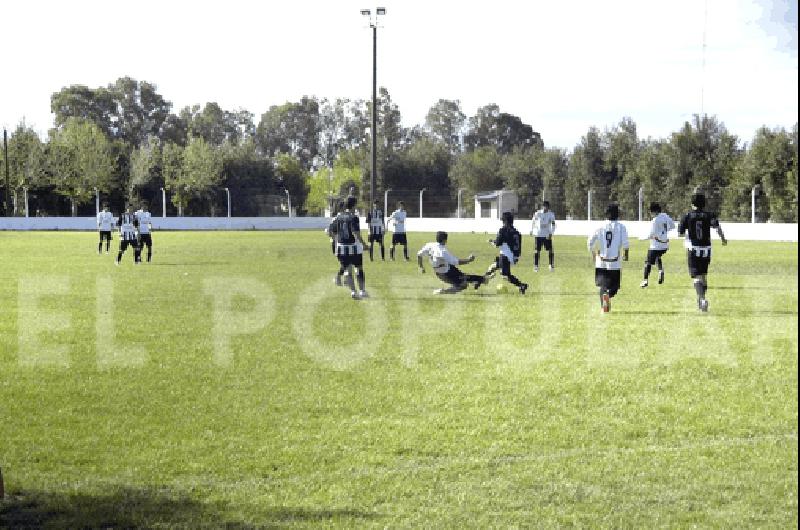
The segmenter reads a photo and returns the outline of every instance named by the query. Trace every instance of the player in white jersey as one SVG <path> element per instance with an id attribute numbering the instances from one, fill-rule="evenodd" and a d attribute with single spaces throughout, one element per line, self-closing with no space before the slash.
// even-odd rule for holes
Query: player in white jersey
<path id="1" fill-rule="evenodd" d="M 116 266 L 120 264 L 122 257 L 128 246 L 132 246 L 134 250 L 134 263 L 138 264 L 140 260 L 140 249 L 138 243 L 138 237 L 137 228 L 138 222 L 135 215 L 131 211 L 130 206 L 126 206 L 126 210 L 122 213 L 118 219 L 117 224 L 119 228 L 120 236 L 120 242 L 118 254 L 115 262 Z"/>
<path id="2" fill-rule="evenodd" d="M 610 299 L 615 296 L 620 287 L 621 271 L 621 261 L 628 261 L 629 244 L 627 231 L 624 225 L 618 221 L 619 215 L 618 205 L 611 204 L 606 209 L 607 222 L 589 237 L 587 246 L 595 261 L 595 282 L 599 290 L 600 299 L 602 312 L 606 313 L 610 311 Z"/>
<path id="3" fill-rule="evenodd" d="M 135 216 L 138 223 L 138 235 L 139 233 L 138 244 L 139 252 L 137 256 L 138 262 L 141 262 L 141 251 L 146 244 L 147 248 L 147 262 L 151 262 L 152 252 L 152 238 L 151 234 L 152 230 L 151 214 L 148 210 L 147 204 L 143 203 L 140 209 L 135 212 Z"/>
<path id="4" fill-rule="evenodd" d="M 439 231 L 436 235 L 436 242 L 427 243 L 417 254 L 418 267 L 421 273 L 425 273 L 423 258 L 428 257 L 435 273 L 440 280 L 450 285 L 450 288 L 434 290 L 434 294 L 450 294 L 459 292 L 467 288 L 468 284 L 473 284 L 475 290 L 487 281 L 485 276 L 465 274 L 457 266 L 473 262 L 475 257 L 472 253 L 465 259 L 460 259 L 453 255 L 446 247 L 448 236 L 447 232 Z"/>
<path id="5" fill-rule="evenodd" d="M 368 236 L 370 261 L 373 261 L 373 247 L 375 242 L 378 242 L 380 246 L 381 259 L 385 261 L 385 250 L 383 241 L 385 230 L 384 213 L 380 206 L 379 201 L 375 200 L 371 209 L 367 214 L 366 219 L 366 223 L 369 229 L 369 238 Z"/>
<path id="6" fill-rule="evenodd" d="M 389 217 L 388 221 L 393 223 L 393 227 L 394 231 L 390 251 L 390 259 L 394 261 L 395 247 L 398 244 L 403 245 L 403 250 L 406 261 L 409 261 L 408 250 L 408 246 L 406 234 L 405 223 L 407 215 L 403 201 L 398 201 L 398 207 Z"/>
<path id="7" fill-rule="evenodd" d="M 650 243 L 644 267 L 643 276 L 643 280 L 639 287 L 645 288 L 648 287 L 649 282 L 648 278 L 653 264 L 657 266 L 659 272 L 658 281 L 661 285 L 664 281 L 664 270 L 662 260 L 662 256 L 669 250 L 669 238 L 668 233 L 675 228 L 675 224 L 672 218 L 667 214 L 662 212 L 659 203 L 651 202 L 649 209 L 653 217 L 650 230 L 648 237 Z"/>
<path id="8" fill-rule="evenodd" d="M 556 227 L 554 214 L 550 209 L 550 205 L 548 201 L 544 201 L 542 209 L 535 212 L 532 221 L 531 235 L 535 236 L 534 271 L 538 273 L 540 252 L 543 246 L 548 251 L 549 259 L 549 267 L 550 271 L 554 271 L 554 254 L 552 246 L 552 237 Z"/>
<path id="9" fill-rule="evenodd" d="M 98 254 L 101 254 L 104 239 L 106 243 L 106 252 L 108 255 L 111 240 L 112 238 L 111 234 L 114 224 L 114 219 L 113 215 L 109 210 L 107 204 L 104 204 L 102 210 L 97 215 L 97 225 L 99 233 Z"/>

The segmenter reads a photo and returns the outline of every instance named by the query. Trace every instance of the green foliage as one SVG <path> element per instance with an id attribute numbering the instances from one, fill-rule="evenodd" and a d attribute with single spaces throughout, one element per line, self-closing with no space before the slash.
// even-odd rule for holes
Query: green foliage
<path id="1" fill-rule="evenodd" d="M 450 174 L 454 189 L 461 188 L 466 188 L 470 194 L 500 189 L 505 185 L 502 173 L 502 157 L 493 146 L 483 146 L 467 152 L 458 158 L 452 168 Z"/>
<path id="2" fill-rule="evenodd" d="M 361 172 L 360 167 L 354 167 L 339 163 L 335 163 L 332 169 L 323 167 L 310 175 L 308 181 L 308 194 L 305 202 L 306 208 L 311 215 L 321 215 L 326 208 L 333 208 L 331 202 L 347 195 L 350 187 L 360 181 Z"/>

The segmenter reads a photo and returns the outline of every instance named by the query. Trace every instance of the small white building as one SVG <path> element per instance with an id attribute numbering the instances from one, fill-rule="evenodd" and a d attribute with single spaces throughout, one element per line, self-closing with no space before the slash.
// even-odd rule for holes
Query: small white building
<path id="1" fill-rule="evenodd" d="M 475 195 L 475 218 L 479 219 L 483 218 L 500 219 L 503 212 L 509 211 L 513 213 L 517 213 L 519 200 L 517 194 L 510 190 L 495 190 L 497 191 L 486 192 Z"/>

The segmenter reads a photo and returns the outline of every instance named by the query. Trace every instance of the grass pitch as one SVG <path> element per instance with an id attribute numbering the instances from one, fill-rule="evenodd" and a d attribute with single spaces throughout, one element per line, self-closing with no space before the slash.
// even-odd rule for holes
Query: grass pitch
<path id="1" fill-rule="evenodd" d="M 531 285 L 527 295 L 499 294 L 494 286 L 449 297 L 430 294 L 440 285 L 431 271 L 421 276 L 413 262 L 366 263 L 369 300 L 354 302 L 330 281 L 337 267 L 326 238 L 318 232 L 156 233 L 154 262 L 134 267 L 130 251 L 116 268 L 111 255 L 96 255 L 96 233 L 0 233 L 0 459 L 7 495 L 0 503 L 0 527 L 114 527 L 243 528 L 332 526 L 355 527 L 797 527 L 797 503 L 797 244 L 738 242 L 715 247 L 710 274 L 710 313 L 698 313 L 679 240 L 665 257 L 666 283 L 639 289 L 646 243 L 635 241 L 611 314 L 601 316 L 584 238 L 556 237 L 556 272 L 532 272 L 530 238 L 517 274 Z M 463 270 L 481 273 L 495 256 L 484 235 L 452 234 L 449 248 L 461 257 L 474 250 L 480 259 Z M 431 234 L 409 234 L 413 251 L 432 238 Z"/>

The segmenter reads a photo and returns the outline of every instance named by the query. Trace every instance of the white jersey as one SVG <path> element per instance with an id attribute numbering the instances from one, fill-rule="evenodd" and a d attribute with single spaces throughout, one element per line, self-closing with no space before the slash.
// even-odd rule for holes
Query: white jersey
<path id="1" fill-rule="evenodd" d="M 391 215 L 389 219 L 393 221 L 394 225 L 394 232 L 400 234 L 405 233 L 405 222 L 407 215 L 405 210 L 396 209 Z"/>
<path id="2" fill-rule="evenodd" d="M 669 239 L 668 232 L 675 229 L 675 224 L 672 218 L 665 213 L 660 213 L 655 217 L 653 218 L 649 234 L 650 244 L 650 249 L 655 250 L 667 250 L 669 247 Z"/>
<path id="3" fill-rule="evenodd" d="M 145 211 L 141 210 L 136 211 L 134 215 L 138 221 L 138 228 L 140 234 L 150 234 L 151 217 L 151 213 L 149 211 Z"/>
<path id="4" fill-rule="evenodd" d="M 590 252 L 596 250 L 599 252 L 596 258 L 595 268 L 615 270 L 621 269 L 623 249 L 629 249 L 629 244 L 627 231 L 624 225 L 617 221 L 607 221 L 604 225 L 595 231 L 593 235 L 589 237 L 587 246 Z"/>
<path id="5" fill-rule="evenodd" d="M 114 223 L 114 218 L 112 213 L 107 211 L 102 211 L 97 214 L 97 225 L 99 231 L 111 231 Z"/>
<path id="6" fill-rule="evenodd" d="M 531 235 L 538 237 L 548 237 L 553 235 L 555 228 L 555 214 L 551 211 L 545 212 L 542 208 L 541 210 L 536 211 L 533 217 L 532 222 Z"/>
<path id="7" fill-rule="evenodd" d="M 435 242 L 429 242 L 416 255 L 420 257 L 428 256 L 434 271 L 439 274 L 444 274 L 448 272 L 451 266 L 457 266 L 459 262 L 458 258 L 451 254 L 445 245 Z"/>

